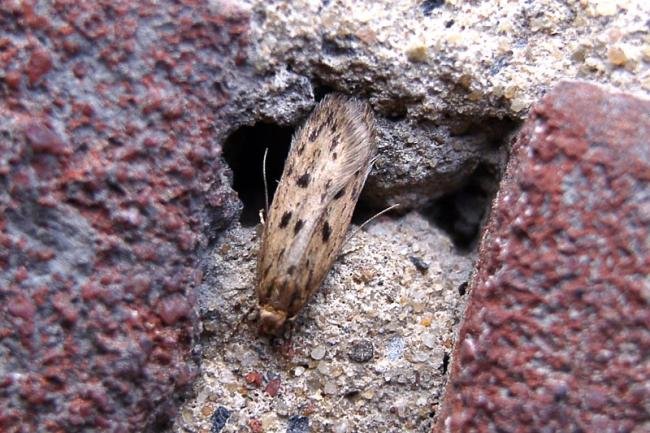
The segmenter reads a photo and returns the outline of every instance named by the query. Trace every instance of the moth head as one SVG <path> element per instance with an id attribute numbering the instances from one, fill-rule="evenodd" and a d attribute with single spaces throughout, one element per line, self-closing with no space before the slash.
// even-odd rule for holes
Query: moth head
<path id="1" fill-rule="evenodd" d="M 280 335 L 287 318 L 287 313 L 284 311 L 276 309 L 269 305 L 260 306 L 259 323 L 259 329 L 260 333 L 268 335 Z"/>

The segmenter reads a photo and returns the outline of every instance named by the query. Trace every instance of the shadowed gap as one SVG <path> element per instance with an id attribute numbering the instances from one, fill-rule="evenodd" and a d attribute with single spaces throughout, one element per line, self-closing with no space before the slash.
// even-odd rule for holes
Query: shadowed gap
<path id="1" fill-rule="evenodd" d="M 223 149 L 223 157 L 233 171 L 233 188 L 238 194 L 244 206 L 239 222 L 244 226 L 255 226 L 259 221 L 259 210 L 265 208 L 264 188 L 262 164 L 265 149 L 269 148 L 266 166 L 270 202 L 280 179 L 294 131 L 294 127 L 285 127 L 267 123 L 257 123 L 252 126 L 244 126 L 239 128 L 226 139 Z"/>
<path id="2" fill-rule="evenodd" d="M 483 221 L 498 187 L 499 175 L 494 169 L 483 164 L 479 164 L 472 174 L 461 188 L 434 201 L 430 207 L 424 212 L 434 224 L 448 233 L 458 249 L 468 251 L 474 249 L 479 239 L 480 231 Z"/>

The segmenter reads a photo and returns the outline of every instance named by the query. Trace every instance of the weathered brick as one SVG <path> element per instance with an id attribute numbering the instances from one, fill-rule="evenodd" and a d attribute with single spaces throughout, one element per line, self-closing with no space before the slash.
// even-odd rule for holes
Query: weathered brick
<path id="1" fill-rule="evenodd" d="M 233 74 L 244 60 L 249 16 L 233 2 L 216 9 L 211 2 L 63 1 L 49 2 L 3 2 L 0 12 L 0 52 L 0 137 L 0 432 L 142 432 L 173 419 L 178 394 L 190 385 L 197 369 L 193 352 L 198 329 L 193 289 L 202 278 L 197 268 L 208 237 L 235 217 L 240 204 L 226 183 L 218 145 L 227 128 L 223 116 L 231 95 L 213 88 L 226 88 L 224 75 Z"/>
<path id="2" fill-rule="evenodd" d="M 442 432 L 642 432 L 650 426 L 650 308 L 650 237 L 650 102 L 583 83 L 567 82 L 559 84 L 534 108 L 519 135 L 481 243 L 477 269 L 470 286 L 471 296 L 454 354 L 451 374 L 436 430 Z"/>

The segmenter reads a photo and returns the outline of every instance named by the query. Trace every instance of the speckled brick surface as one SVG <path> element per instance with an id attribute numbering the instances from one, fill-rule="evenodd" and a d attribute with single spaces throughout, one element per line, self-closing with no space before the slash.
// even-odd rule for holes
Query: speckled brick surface
<path id="1" fill-rule="evenodd" d="M 228 101 L 228 93 L 220 84 L 220 76 L 243 62 L 248 16 L 222 1 L 219 7 L 204 2 L 53 1 L 49 2 L 4 1 L 0 8 L 0 432 L 141 432 L 173 418 L 176 394 L 192 382 L 196 369 L 192 352 L 197 326 L 192 288 L 202 277 L 196 270 L 197 253 L 206 242 L 209 231 L 234 218 L 238 205 L 232 192 L 220 181 L 221 168 L 213 132 L 220 127 L 218 114 Z"/>
<path id="2" fill-rule="evenodd" d="M 611 93 L 589 84 L 560 83 L 532 111 L 514 147 L 507 174 L 493 208 L 488 227 L 481 244 L 478 267 L 470 287 L 471 295 L 456 348 L 448 386 L 436 432 L 646 432 L 650 430 L 650 285 L 648 274 L 650 267 L 650 142 L 650 103 L 628 95 Z"/>

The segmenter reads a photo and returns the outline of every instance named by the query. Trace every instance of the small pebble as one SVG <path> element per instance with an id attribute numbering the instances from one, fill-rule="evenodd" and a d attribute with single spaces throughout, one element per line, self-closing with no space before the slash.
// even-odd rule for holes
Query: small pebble
<path id="1" fill-rule="evenodd" d="M 211 420 L 212 425 L 211 429 L 211 433 L 218 433 L 222 430 L 231 414 L 231 412 L 226 408 L 222 406 L 219 406 L 212 415 Z"/>
<path id="2" fill-rule="evenodd" d="M 337 387 L 335 383 L 333 382 L 327 382 L 324 387 L 323 390 L 324 393 L 328 395 L 332 395 L 336 394 L 337 390 Z"/>
<path id="3" fill-rule="evenodd" d="M 372 359 L 374 355 L 374 348 L 371 341 L 367 340 L 358 340 L 353 342 L 351 346 L 350 351 L 348 355 L 351 360 L 355 362 L 362 363 L 366 362 Z"/>
<path id="4" fill-rule="evenodd" d="M 261 386 L 262 382 L 263 382 L 263 378 L 262 374 L 256 371 L 255 371 L 247 373 L 244 377 L 245 381 L 249 384 L 254 386 L 257 387 Z"/>
<path id="5" fill-rule="evenodd" d="M 313 360 L 319 360 L 323 359 L 326 353 L 326 348 L 323 346 L 318 346 L 314 348 L 313 348 L 310 354 Z"/>
<path id="6" fill-rule="evenodd" d="M 421 336 L 421 340 L 424 345 L 428 348 L 431 349 L 435 347 L 436 345 L 435 339 L 434 335 L 430 333 L 426 333 Z"/>
<path id="7" fill-rule="evenodd" d="M 270 397 L 274 397 L 278 394 L 281 384 L 281 382 L 279 378 L 275 378 L 275 379 L 270 380 L 265 389 L 265 393 L 269 395 Z"/>
<path id="8" fill-rule="evenodd" d="M 206 403 L 208 404 L 203 405 L 201 409 L 201 414 L 206 418 L 211 415 L 209 414 L 214 414 L 214 408 L 212 404 L 210 403 Z"/>
<path id="9" fill-rule="evenodd" d="M 419 257 L 415 256 L 410 256 L 409 258 L 418 271 L 424 274 L 428 271 L 430 264 L 425 261 Z"/>
<path id="10" fill-rule="evenodd" d="M 326 362 L 319 362 L 317 369 L 322 375 L 326 376 L 330 376 L 332 372 L 330 365 Z"/>
<path id="11" fill-rule="evenodd" d="M 284 402 L 281 401 L 276 405 L 275 410 L 277 414 L 281 417 L 285 417 L 289 415 L 289 409 L 288 405 Z"/>
<path id="12" fill-rule="evenodd" d="M 252 432 L 253 433 L 262 433 L 263 431 L 262 423 L 260 420 L 256 419 L 250 419 L 248 422 L 248 426 Z"/>
<path id="13" fill-rule="evenodd" d="M 267 431 L 272 429 L 276 427 L 278 423 L 278 418 L 276 414 L 272 412 L 270 412 L 261 416 L 261 419 L 260 419 L 263 431 Z"/>
<path id="14" fill-rule="evenodd" d="M 621 66 L 628 62 L 628 57 L 622 47 L 614 46 L 609 48 L 607 53 L 608 59 L 610 63 L 616 66 Z"/>
<path id="15" fill-rule="evenodd" d="M 309 421 L 308 417 L 302 416 L 293 416 L 288 419 L 287 433 L 308 433 L 310 429 L 309 428 Z"/>
<path id="16" fill-rule="evenodd" d="M 428 53 L 426 45 L 417 45 L 410 48 L 406 52 L 406 56 L 409 61 L 415 63 L 419 63 L 427 61 Z"/>
<path id="17" fill-rule="evenodd" d="M 180 412 L 183 421 L 189 424 L 195 422 L 194 418 L 194 414 L 193 411 L 187 408 L 183 408 Z M 207 414 L 203 412 L 204 409 L 202 409 L 202 415 L 206 418 L 210 417 L 210 413 L 207 413 Z"/>
<path id="18" fill-rule="evenodd" d="M 395 361 L 402 357 L 405 347 L 405 343 L 403 338 L 399 336 L 395 336 L 389 340 L 387 347 L 387 356 L 390 361 Z"/>

